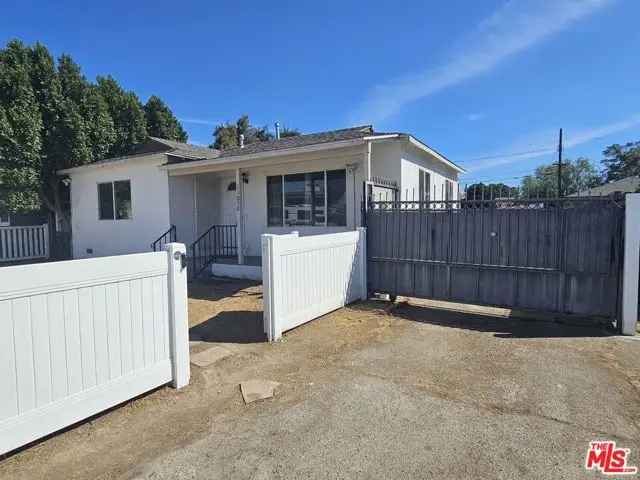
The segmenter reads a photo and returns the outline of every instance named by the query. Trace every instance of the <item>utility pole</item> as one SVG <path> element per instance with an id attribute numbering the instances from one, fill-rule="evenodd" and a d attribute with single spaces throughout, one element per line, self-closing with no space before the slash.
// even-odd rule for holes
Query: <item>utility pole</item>
<path id="1" fill-rule="evenodd" d="M 557 179 L 558 185 L 558 198 L 562 198 L 562 160 L 563 138 L 563 130 L 564 129 L 560 128 L 559 133 L 558 156 L 558 175 Z"/>

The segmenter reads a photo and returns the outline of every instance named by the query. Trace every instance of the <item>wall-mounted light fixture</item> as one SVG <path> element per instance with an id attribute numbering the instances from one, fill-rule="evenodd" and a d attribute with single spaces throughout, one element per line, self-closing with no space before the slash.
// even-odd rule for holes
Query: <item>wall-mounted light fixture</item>
<path id="1" fill-rule="evenodd" d="M 243 183 L 248 184 L 249 182 L 249 174 L 246 172 L 244 172 L 241 174 Z"/>

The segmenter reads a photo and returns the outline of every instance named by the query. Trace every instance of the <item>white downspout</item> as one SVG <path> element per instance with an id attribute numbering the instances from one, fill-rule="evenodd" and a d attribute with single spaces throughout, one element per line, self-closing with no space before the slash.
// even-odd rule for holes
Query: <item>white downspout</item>
<path id="1" fill-rule="evenodd" d="M 238 264 L 244 264 L 244 256 L 243 247 L 244 243 L 243 234 L 244 229 L 243 227 L 242 196 L 243 185 L 241 175 L 240 169 L 237 167 L 236 172 L 236 232 L 237 250 Z"/>

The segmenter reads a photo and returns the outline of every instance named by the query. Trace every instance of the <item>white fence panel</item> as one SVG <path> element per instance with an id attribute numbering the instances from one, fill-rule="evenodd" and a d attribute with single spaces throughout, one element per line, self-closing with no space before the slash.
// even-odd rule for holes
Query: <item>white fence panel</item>
<path id="1" fill-rule="evenodd" d="M 189 383 L 188 327 L 186 293 L 186 268 L 182 267 L 181 254 L 186 251 L 182 244 L 168 244 L 164 252 L 7 267 L 0 269 L 0 399 L 0 455 L 171 381 L 177 389 Z"/>
<path id="2" fill-rule="evenodd" d="M 263 283 L 264 327 L 270 341 L 280 338 L 283 332 L 337 309 L 356 300 L 367 299 L 366 261 L 366 230 L 360 227 L 357 231 L 313 236 L 299 237 L 296 232 L 288 235 L 262 235 L 262 261 Z"/>
<path id="3" fill-rule="evenodd" d="M 16 261 L 25 260 L 47 258 L 49 257 L 49 237 L 48 224 L 32 226 L 0 227 L 0 262 Z"/>

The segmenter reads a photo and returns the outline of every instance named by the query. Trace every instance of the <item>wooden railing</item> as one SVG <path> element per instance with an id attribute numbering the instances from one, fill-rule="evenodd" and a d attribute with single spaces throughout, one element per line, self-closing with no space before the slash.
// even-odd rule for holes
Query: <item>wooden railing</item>
<path id="1" fill-rule="evenodd" d="M 49 258 L 49 235 L 48 224 L 36 226 L 22 226 L 0 227 L 0 262 L 10 262 L 17 261 Z"/>

